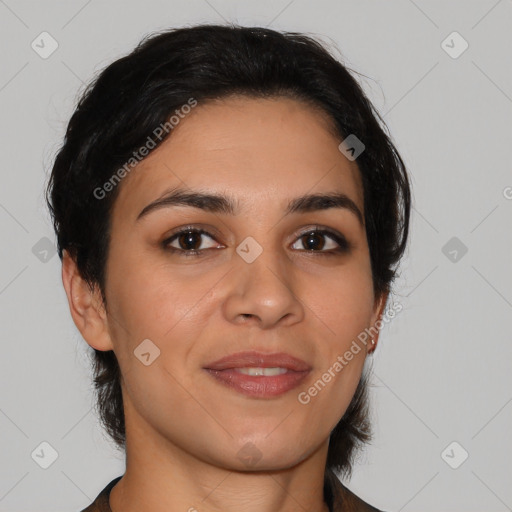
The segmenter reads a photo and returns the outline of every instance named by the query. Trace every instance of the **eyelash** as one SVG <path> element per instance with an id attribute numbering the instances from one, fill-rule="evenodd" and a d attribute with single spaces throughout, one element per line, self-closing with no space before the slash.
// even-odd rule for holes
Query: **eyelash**
<path id="1" fill-rule="evenodd" d="M 319 256 L 334 256 L 347 253 L 351 250 L 352 246 L 343 236 L 332 230 L 323 228 L 320 226 L 315 226 L 303 232 L 297 237 L 296 241 L 309 234 L 313 233 L 321 235 L 327 235 L 339 245 L 339 248 L 327 251 L 321 250 L 310 250 L 304 249 L 303 252 L 312 253 L 318 253 Z M 163 249 L 172 253 L 179 253 L 179 256 L 188 257 L 199 257 L 207 250 L 213 249 L 199 249 L 187 250 L 170 247 L 169 244 L 183 234 L 193 233 L 201 235 L 206 235 L 213 240 L 216 240 L 210 233 L 200 228 L 186 227 L 174 233 L 173 235 L 162 242 Z"/>

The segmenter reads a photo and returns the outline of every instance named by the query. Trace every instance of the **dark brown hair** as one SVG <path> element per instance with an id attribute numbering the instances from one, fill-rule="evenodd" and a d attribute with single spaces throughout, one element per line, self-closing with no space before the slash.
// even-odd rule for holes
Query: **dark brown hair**
<path id="1" fill-rule="evenodd" d="M 356 158 L 364 189 L 364 215 L 370 255 L 374 290 L 377 298 L 389 291 L 396 274 L 396 267 L 405 250 L 408 234 L 411 195 L 405 165 L 387 134 L 387 127 L 357 82 L 344 65 L 331 55 L 321 43 L 306 35 L 255 27 L 201 25 L 168 30 L 148 36 L 128 55 L 110 64 L 86 87 L 68 124 L 63 144 L 56 157 L 46 191 L 47 202 L 53 219 L 59 257 L 65 248 L 74 259 L 81 274 L 91 287 L 99 286 L 105 305 L 105 265 L 108 255 L 111 210 L 122 183 L 99 200 L 94 192 L 111 178 L 114 172 L 126 163 L 138 148 L 183 105 L 193 98 L 199 102 L 239 94 L 251 97 L 291 97 L 313 104 L 323 111 L 332 122 L 341 140 L 351 134 L 356 135 L 367 148 Z M 370 440 L 366 374 L 363 374 L 350 406 L 331 433 L 326 470 L 326 479 L 332 478 L 333 471 L 350 476 L 355 449 Z M 119 448 L 125 447 L 125 428 L 119 366 L 113 352 L 93 350 L 94 376 L 98 411 L 104 427 Z"/>

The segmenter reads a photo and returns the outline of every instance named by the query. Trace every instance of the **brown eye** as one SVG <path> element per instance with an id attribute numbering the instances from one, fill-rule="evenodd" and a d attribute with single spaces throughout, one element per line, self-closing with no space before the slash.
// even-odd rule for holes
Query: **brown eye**
<path id="1" fill-rule="evenodd" d="M 162 243 L 163 248 L 172 252 L 179 253 L 184 256 L 194 256 L 199 255 L 207 249 L 215 247 L 215 245 L 210 247 L 201 247 L 205 235 L 212 240 L 215 240 L 211 234 L 204 230 L 187 228 L 179 231 L 174 234 Z M 174 246 L 170 244 L 175 244 Z"/>
<path id="2" fill-rule="evenodd" d="M 341 234 L 326 229 L 314 228 L 301 234 L 291 248 L 308 253 L 322 255 L 334 255 L 348 252 L 351 246 Z M 202 246 L 206 236 L 213 241 L 216 239 L 208 232 L 204 230 L 196 228 L 185 228 L 175 233 L 161 244 L 165 250 L 187 257 L 190 256 L 200 256 L 210 249 L 223 247 L 215 244 L 206 247 Z M 293 247 L 299 243 L 303 248 Z"/>
<path id="3" fill-rule="evenodd" d="M 350 245 L 343 236 L 329 230 L 321 229 L 314 229 L 302 234 L 294 245 L 299 241 L 305 249 L 306 252 L 316 252 L 330 254 L 349 251 Z M 326 239 L 330 239 L 331 241 L 326 242 Z"/>
<path id="4" fill-rule="evenodd" d="M 197 250 L 203 241 L 201 239 L 203 235 L 196 232 L 190 231 L 185 232 L 181 232 L 176 239 L 181 249 L 188 250 Z"/>

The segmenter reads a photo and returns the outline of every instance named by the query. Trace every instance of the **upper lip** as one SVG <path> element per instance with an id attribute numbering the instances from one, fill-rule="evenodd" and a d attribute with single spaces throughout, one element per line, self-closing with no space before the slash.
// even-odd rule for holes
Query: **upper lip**
<path id="1" fill-rule="evenodd" d="M 285 353 L 265 353 L 254 351 L 246 351 L 232 354 L 215 361 L 204 366 L 205 369 L 220 370 L 235 368 L 255 367 L 268 368 L 276 367 L 283 368 L 298 372 L 311 370 L 311 366 L 304 361 L 289 354 Z"/>

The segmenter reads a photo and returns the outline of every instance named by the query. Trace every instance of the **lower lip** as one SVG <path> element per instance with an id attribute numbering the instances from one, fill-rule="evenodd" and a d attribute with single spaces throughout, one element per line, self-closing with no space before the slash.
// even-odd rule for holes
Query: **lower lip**
<path id="1" fill-rule="evenodd" d="M 225 385 L 245 395 L 255 397 L 263 398 L 279 396 L 297 387 L 306 377 L 310 371 L 295 372 L 297 371 L 289 371 L 284 374 L 273 376 L 253 376 L 240 373 L 233 369 L 219 370 L 206 369 L 209 374 Z"/>

